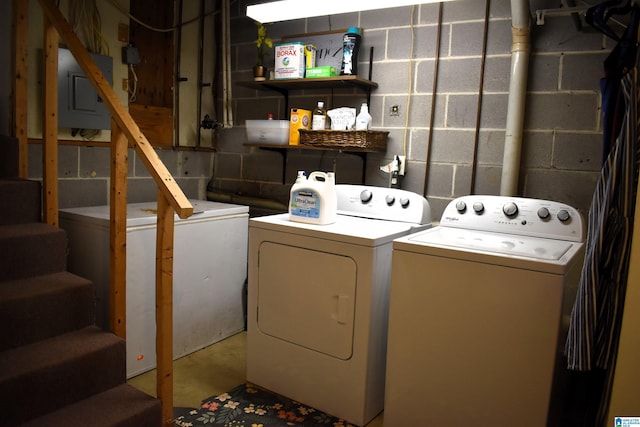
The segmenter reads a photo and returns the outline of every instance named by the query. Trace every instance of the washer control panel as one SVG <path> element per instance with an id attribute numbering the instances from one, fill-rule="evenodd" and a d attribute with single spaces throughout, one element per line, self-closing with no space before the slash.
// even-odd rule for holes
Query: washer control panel
<path id="1" fill-rule="evenodd" d="M 471 195 L 458 198 L 449 203 L 442 215 L 440 225 L 444 226 L 531 236 L 553 238 L 563 240 L 584 241 L 586 232 L 582 216 L 575 208 L 562 203 L 544 200 L 518 197 L 479 195 Z"/>
<path id="2" fill-rule="evenodd" d="M 336 188 L 337 200 L 337 214 L 355 216 L 366 218 L 412 223 L 424 225 L 431 224 L 431 211 L 427 200 L 419 194 L 405 190 L 390 188 L 360 185 L 338 184 Z"/>

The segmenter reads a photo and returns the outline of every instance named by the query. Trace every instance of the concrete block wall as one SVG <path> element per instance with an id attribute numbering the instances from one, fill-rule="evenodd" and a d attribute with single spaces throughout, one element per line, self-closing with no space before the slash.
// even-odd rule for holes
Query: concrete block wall
<path id="1" fill-rule="evenodd" d="M 386 153 L 367 155 L 366 164 L 361 157 L 333 151 L 321 152 L 289 149 L 287 155 L 246 146 L 244 120 L 266 118 L 267 113 L 274 113 L 278 119 L 287 119 L 283 96 L 273 92 L 248 89 L 237 85 L 233 86 L 234 126 L 220 131 L 210 189 L 277 199 L 286 203 L 297 170 L 335 170 L 338 183 L 360 183 L 364 172 L 366 185 L 388 186 L 388 176 L 378 169 L 398 154 L 407 156 L 408 165 L 401 187 L 427 196 L 436 219 L 450 200 L 464 194 L 499 194 L 505 134 L 511 55 L 511 13 L 509 0 L 493 0 L 490 5 L 483 76 L 483 42 L 485 31 L 485 0 L 466 0 L 443 3 L 442 26 L 438 27 L 438 4 L 422 5 L 411 6 L 275 23 L 268 26 L 269 35 L 276 42 L 284 35 L 336 30 L 354 25 L 364 28 L 359 74 L 367 78 L 370 47 L 374 47 L 372 78 L 380 86 L 372 92 L 370 110 L 373 117 L 373 128 L 390 132 Z M 578 32 L 569 16 L 547 17 L 543 26 L 532 25 L 532 45 L 529 69 L 525 127 L 518 192 L 522 196 L 556 200 L 574 205 L 586 215 L 601 165 L 601 137 L 599 80 L 602 75 L 602 62 L 614 43 L 590 27 Z M 250 80 L 255 57 L 256 26 L 245 14 L 247 1 L 238 1 L 233 5 L 231 31 L 233 55 L 233 81 Z M 356 90 L 319 90 L 290 92 L 290 106 L 312 109 L 320 99 L 330 108 L 342 106 L 358 107 L 367 96 Z M 389 116 L 391 105 L 400 106 L 400 116 Z M 436 42 L 440 32 L 440 50 L 436 68 Z M 433 92 L 435 75 L 438 84 Z"/>
<path id="2" fill-rule="evenodd" d="M 101 146 L 60 145 L 59 150 L 59 163 L 58 178 L 60 208 L 67 208 L 89 206 L 97 206 L 109 204 L 110 183 L 110 148 Z M 187 197 L 193 199 L 206 200 L 206 187 L 212 175 L 214 152 L 177 151 L 171 150 L 156 150 L 159 156 Z M 155 182 L 138 156 L 133 149 L 129 149 L 128 160 L 127 201 L 131 203 L 156 201 L 158 188 Z M 42 144 L 29 144 L 29 176 L 33 179 L 42 179 Z"/>

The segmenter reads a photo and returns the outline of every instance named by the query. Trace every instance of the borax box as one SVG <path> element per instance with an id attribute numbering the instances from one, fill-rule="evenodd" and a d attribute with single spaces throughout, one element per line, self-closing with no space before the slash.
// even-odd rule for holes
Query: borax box
<path id="1" fill-rule="evenodd" d="M 304 44 L 300 42 L 290 42 L 292 43 L 280 44 L 275 44 L 275 66 L 274 75 L 275 79 L 287 79 L 304 78 L 305 70 L 305 65 Z"/>

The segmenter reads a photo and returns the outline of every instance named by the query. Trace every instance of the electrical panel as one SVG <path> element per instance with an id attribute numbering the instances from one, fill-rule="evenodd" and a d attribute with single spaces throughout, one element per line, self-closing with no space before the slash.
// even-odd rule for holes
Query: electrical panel
<path id="1" fill-rule="evenodd" d="M 68 49 L 60 48 L 58 52 L 58 83 L 59 87 L 58 102 L 58 126 L 62 128 L 85 129 L 111 129 L 111 116 L 106 106 L 79 65 Z M 90 53 L 92 58 L 111 86 L 113 81 L 113 57 Z"/>

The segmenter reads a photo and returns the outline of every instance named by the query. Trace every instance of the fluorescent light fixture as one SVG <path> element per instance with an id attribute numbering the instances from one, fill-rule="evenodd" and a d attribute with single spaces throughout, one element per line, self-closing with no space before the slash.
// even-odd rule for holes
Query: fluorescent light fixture
<path id="1" fill-rule="evenodd" d="M 264 23 L 338 14 L 361 11 L 398 7 L 419 4 L 434 3 L 444 1 L 442 0 L 282 0 L 266 3 L 251 5 L 247 6 L 246 15 L 251 18 L 259 22 Z"/>

